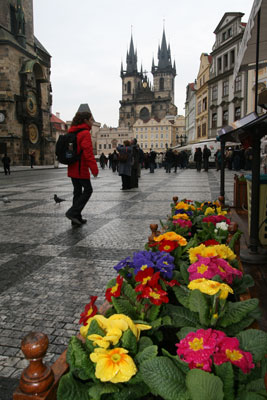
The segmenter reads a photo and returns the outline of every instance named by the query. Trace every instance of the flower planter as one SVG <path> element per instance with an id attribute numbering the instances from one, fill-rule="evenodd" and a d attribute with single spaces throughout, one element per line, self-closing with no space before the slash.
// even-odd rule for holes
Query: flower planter
<path id="1" fill-rule="evenodd" d="M 247 189 L 247 184 L 245 178 L 244 179 L 235 174 L 234 179 L 234 207 L 238 209 L 248 210 Z"/>
<path id="2" fill-rule="evenodd" d="M 47 336 L 41 333 L 31 333 L 22 340 L 22 350 L 26 358 L 30 361 L 29 365 L 23 372 L 21 376 L 19 388 L 17 388 L 13 395 L 13 400 L 28 400 L 32 399 L 39 400 L 57 400 L 57 392 L 61 393 L 61 385 L 58 392 L 59 379 L 68 372 L 69 368 L 66 360 L 67 350 L 65 350 L 52 366 L 51 368 L 43 364 L 43 359 L 46 353 L 48 346 L 48 340 Z M 171 339 L 174 332 L 173 326 L 166 324 L 163 328 L 167 333 L 164 337 L 164 343 L 167 345 L 161 346 L 171 353 L 173 349 L 173 343 L 175 343 L 176 338 Z M 237 232 L 239 226 L 235 223 L 230 223 L 228 230 L 228 236 L 227 243 L 235 243 L 235 253 L 239 257 L 240 244 L 232 240 Z M 147 244 L 152 244 L 156 241 L 156 237 L 163 233 L 158 231 L 158 225 L 155 224 L 150 226 L 152 233 Z M 140 398 L 140 400 L 162 400 L 162 397 L 149 393 L 145 396 Z M 250 299 L 251 297 L 248 289 L 247 292 L 238 297 L 241 301 Z M 139 392 L 142 394 L 148 391 L 155 393 L 160 393 L 165 399 L 165 392 L 152 390 L 152 386 L 146 384 L 151 388 L 144 392 Z M 109 305 L 106 301 L 98 312 L 104 314 Z M 145 369 L 142 370 L 142 363 L 140 370 L 143 376 L 145 376 Z M 267 374 L 266 372 L 264 382 L 267 389 Z M 243 271 L 242 265 L 239 259 L 239 269 Z M 257 324 L 253 324 L 250 328 L 257 328 Z M 79 341 L 74 337 L 72 339 L 75 343 Z M 70 374 L 63 379 L 68 380 Z M 175 204 L 178 198 L 173 198 Z M 153 377 L 156 378 L 155 372 L 153 372 Z M 71 378 L 75 380 L 74 384 L 76 385 L 76 378 Z M 78 338 L 83 340 L 79 334 Z M 225 237 L 227 239 L 227 230 Z M 167 337 L 168 343 L 165 343 Z M 98 376 L 96 375 L 98 379 L 102 379 Z M 252 335 L 255 336 L 254 330 Z M 85 333 L 84 337 L 88 336 Z M 90 338 L 89 340 L 95 340 Z M 154 368 L 152 371 L 156 371 Z"/>

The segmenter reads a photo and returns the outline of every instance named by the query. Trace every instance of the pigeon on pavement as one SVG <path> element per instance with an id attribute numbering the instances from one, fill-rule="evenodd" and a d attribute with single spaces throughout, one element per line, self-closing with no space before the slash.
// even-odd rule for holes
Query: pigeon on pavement
<path id="1" fill-rule="evenodd" d="M 54 196 L 54 200 L 56 204 L 60 204 L 62 202 L 67 200 L 60 198 L 55 194 Z"/>

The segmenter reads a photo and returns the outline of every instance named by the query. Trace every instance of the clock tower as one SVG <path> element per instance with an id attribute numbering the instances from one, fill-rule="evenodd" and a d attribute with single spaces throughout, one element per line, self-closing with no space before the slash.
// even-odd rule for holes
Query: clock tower
<path id="1" fill-rule="evenodd" d="M 55 138 L 51 135 L 50 122 L 51 94 L 50 71 L 50 62 L 51 56 L 34 35 L 33 24 L 33 0 L 1 0 L 0 17 L 0 43 L 2 78 L 0 104 L 0 154 L 7 152 L 14 165 L 27 165 L 30 161 L 30 154 L 34 151 L 37 164 L 54 164 L 54 148 Z"/>

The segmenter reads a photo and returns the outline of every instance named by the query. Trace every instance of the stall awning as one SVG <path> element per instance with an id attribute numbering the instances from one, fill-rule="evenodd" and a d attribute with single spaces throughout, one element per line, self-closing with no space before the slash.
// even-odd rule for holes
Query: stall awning
<path id="1" fill-rule="evenodd" d="M 250 15 L 243 37 L 239 50 L 233 74 L 233 79 L 235 79 L 242 65 L 255 64 L 256 60 L 256 52 L 257 30 L 257 15 L 260 9 L 261 11 L 260 38 L 259 47 L 259 63 L 267 59 L 267 23 L 266 25 L 267 17 L 267 0 L 254 0 L 254 1 Z"/>

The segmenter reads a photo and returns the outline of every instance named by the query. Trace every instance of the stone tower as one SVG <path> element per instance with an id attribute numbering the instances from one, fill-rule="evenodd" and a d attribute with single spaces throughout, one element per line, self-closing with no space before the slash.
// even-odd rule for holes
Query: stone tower
<path id="1" fill-rule="evenodd" d="M 147 121 L 151 118 L 162 119 L 167 115 L 177 115 L 177 109 L 174 103 L 174 81 L 176 74 L 175 61 L 172 67 L 170 45 L 167 49 L 165 31 L 163 31 L 162 43 L 158 51 L 158 66 L 154 66 L 154 59 L 152 62 L 152 71 L 154 87 L 150 83 L 146 72 L 143 72 L 142 65 L 140 72 L 138 72 L 137 61 L 137 52 L 134 48 L 132 35 L 130 45 L 126 58 L 126 70 L 123 69 L 123 64 L 121 64 L 122 92 L 122 97 L 119 115 L 119 126 L 131 128 L 136 120 L 140 117 L 143 121 Z"/>
<path id="2" fill-rule="evenodd" d="M 50 111 L 52 99 L 50 77 L 50 62 L 51 56 L 34 35 L 33 22 L 33 0 L 1 0 L 0 17 L 0 73 L 1 77 L 0 86 L 0 155 L 6 151 L 15 165 L 29 163 L 29 154 L 34 152 L 36 164 L 52 164 L 54 160 L 54 146 L 55 138 L 51 135 L 50 122 Z"/>

